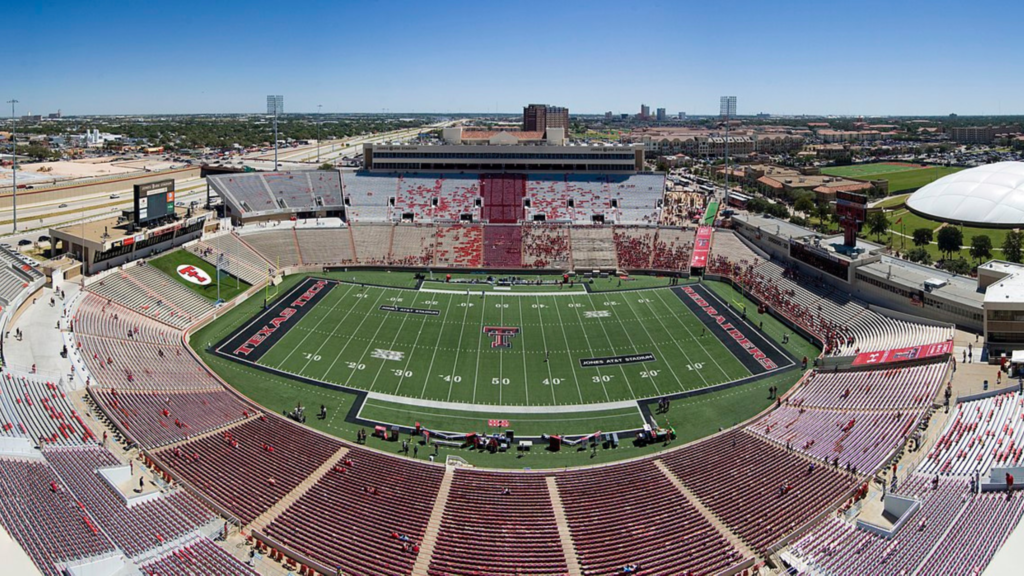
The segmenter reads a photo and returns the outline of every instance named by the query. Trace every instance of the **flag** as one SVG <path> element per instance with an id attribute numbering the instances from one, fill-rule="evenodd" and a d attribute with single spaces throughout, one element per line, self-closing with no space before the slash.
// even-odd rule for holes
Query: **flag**
<path id="1" fill-rule="evenodd" d="M 902 216 L 895 222 L 895 225 L 897 225 L 901 223 L 903 219 Z"/>

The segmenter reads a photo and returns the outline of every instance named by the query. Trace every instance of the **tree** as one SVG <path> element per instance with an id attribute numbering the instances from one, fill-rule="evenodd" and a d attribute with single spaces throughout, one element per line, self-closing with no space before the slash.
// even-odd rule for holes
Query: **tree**
<path id="1" fill-rule="evenodd" d="M 963 242 L 963 235 L 961 230 L 955 226 L 944 226 L 938 231 L 937 242 L 939 250 L 947 255 L 947 258 L 951 257 L 954 252 L 959 252 Z"/>
<path id="2" fill-rule="evenodd" d="M 972 266 L 964 258 L 960 257 L 961 258 L 947 260 L 943 263 L 943 267 L 948 271 L 955 274 L 966 275 L 970 273 Z"/>
<path id="3" fill-rule="evenodd" d="M 977 235 L 972 237 L 971 241 L 970 254 L 975 260 L 979 262 L 984 259 L 987 259 L 991 257 L 992 243 L 991 238 L 986 235 Z"/>
<path id="4" fill-rule="evenodd" d="M 1016 230 L 1010 230 L 1007 234 L 1002 245 L 1003 257 L 1011 262 L 1018 263 L 1022 263 L 1022 251 L 1024 251 L 1024 233 Z"/>
<path id="5" fill-rule="evenodd" d="M 912 262 L 918 262 L 927 265 L 932 264 L 932 259 L 930 253 L 923 247 L 919 246 L 909 250 L 905 253 L 905 257 Z"/>
<path id="6" fill-rule="evenodd" d="M 929 244 L 933 241 L 933 231 L 929 228 L 918 228 L 913 231 L 913 243 L 917 246 L 923 246 Z"/>
<path id="7" fill-rule="evenodd" d="M 324 163 L 318 167 L 318 170 L 325 171 L 331 171 L 336 169 L 334 165 L 329 162 Z"/>
<path id="8" fill-rule="evenodd" d="M 866 222 L 869 232 L 876 235 L 876 240 L 880 240 L 881 235 L 889 229 L 890 222 L 884 211 L 878 210 L 880 211 L 873 212 L 869 215 Z"/>
<path id="9" fill-rule="evenodd" d="M 810 214 L 815 208 L 815 204 L 810 196 L 805 195 L 798 198 L 794 204 L 794 209 L 799 212 L 806 214 Z"/>

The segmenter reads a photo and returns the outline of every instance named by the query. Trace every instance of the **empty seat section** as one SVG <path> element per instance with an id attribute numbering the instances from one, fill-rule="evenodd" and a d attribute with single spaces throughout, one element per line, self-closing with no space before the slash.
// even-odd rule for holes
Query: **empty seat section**
<path id="1" fill-rule="evenodd" d="M 157 559 L 143 563 L 140 567 L 142 574 L 149 576 L 160 576 L 177 575 L 188 576 L 205 574 L 223 576 L 249 576 L 258 574 L 253 569 L 247 566 L 206 538 L 199 538 L 169 552 Z"/>
<path id="2" fill-rule="evenodd" d="M 396 576 L 410 574 L 443 478 L 443 467 L 401 459 L 359 448 L 351 448 L 342 461 L 329 470 L 301 497 L 265 528 L 266 534 L 289 545 L 293 549 L 322 564 L 340 568 L 340 572 L 354 576 Z"/>
<path id="3" fill-rule="evenodd" d="M 446 505 L 429 572 L 433 576 L 470 576 L 478 574 L 506 575 L 525 573 L 537 576 L 560 576 L 566 573 L 567 567 L 556 524 L 555 516 L 545 477 L 541 475 L 456 469 Z"/>
<path id="4" fill-rule="evenodd" d="M 483 220 L 492 224 L 515 224 L 524 218 L 523 201 L 526 195 L 526 176 L 518 174 L 486 174 L 480 176 L 480 184 L 483 201 Z"/>
<path id="5" fill-rule="evenodd" d="M 66 490 L 60 479 L 49 465 L 41 460 L 17 460 L 0 458 L 0 524 L 21 546 L 45 576 L 56 576 L 64 572 L 56 567 L 73 560 L 114 552 L 115 547 L 88 515 L 78 506 L 75 496 Z"/>
<path id="6" fill-rule="evenodd" d="M 322 265 L 338 265 L 351 264 L 355 262 L 350 231 L 346 228 L 296 228 L 295 233 L 303 263 L 307 265 L 311 264 Z"/>
<path id="7" fill-rule="evenodd" d="M 186 492 L 178 490 L 129 506 L 122 497 L 96 470 L 100 468 L 122 466 L 121 462 L 105 449 L 97 447 L 49 448 L 44 451 L 45 456 L 86 511 L 129 557 L 135 557 L 150 549 L 160 546 L 177 538 L 196 531 L 215 517 L 204 509 Z M 124 489 L 131 490 L 138 483 L 133 477 Z"/>
<path id="8" fill-rule="evenodd" d="M 433 264 L 436 239 L 436 229 L 431 225 L 418 224 L 412 225 L 400 224 L 395 226 L 393 233 L 393 239 L 390 263 L 394 265 L 405 266 L 429 266 Z"/>
<path id="9" fill-rule="evenodd" d="M 3 419 L 0 425 L 4 430 L 5 435 L 14 436 L 28 435 L 41 445 L 76 446 L 96 439 L 94 435 L 68 400 L 61 383 L 46 380 L 36 375 L 22 374 L 5 370 L 0 376 L 0 415 Z"/>
<path id="10" fill-rule="evenodd" d="M 664 454 L 662 461 L 695 495 L 735 533 L 742 538 L 757 552 L 761 553 L 782 537 L 803 524 L 851 490 L 858 483 L 855 476 L 820 464 L 811 473 L 807 460 L 741 430 L 733 430 Z"/>
<path id="11" fill-rule="evenodd" d="M 583 572 L 587 576 L 602 576 L 620 573 L 622 567 L 628 564 L 638 564 L 641 569 L 638 573 L 647 576 L 666 574 L 714 574 L 742 560 L 737 552 L 667 478 L 650 459 L 597 468 L 562 472 L 556 476 L 559 493 Z"/>
<path id="12" fill-rule="evenodd" d="M 125 432 L 144 448 L 151 448 L 187 439 L 241 420 L 253 414 L 252 409 L 241 402 L 232 393 L 225 390 L 210 390 L 198 392 L 182 391 L 146 391 L 138 392 L 94 387 L 90 389 L 94 398 Z"/>
<path id="13" fill-rule="evenodd" d="M 249 230 L 240 236 L 242 241 L 249 245 L 276 268 L 282 268 L 294 266 L 301 264 L 295 232 L 291 227 L 273 228 Z"/>
<path id="14" fill-rule="evenodd" d="M 273 505 L 305 479 L 340 448 L 340 443 L 273 416 L 259 415 L 218 433 L 155 452 L 158 458 L 169 465 L 187 481 L 236 516 L 244 523 L 249 523 Z"/>

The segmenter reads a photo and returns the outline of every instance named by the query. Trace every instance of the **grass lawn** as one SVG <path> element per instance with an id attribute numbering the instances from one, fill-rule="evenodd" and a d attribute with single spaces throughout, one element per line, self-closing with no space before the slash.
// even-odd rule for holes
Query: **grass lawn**
<path id="1" fill-rule="evenodd" d="M 908 165 L 893 163 L 872 163 L 870 164 L 860 164 L 844 166 L 836 166 L 824 168 L 820 171 L 824 174 L 834 176 L 866 179 L 872 177 L 901 172 L 922 169 L 918 166 Z"/>
<path id="2" fill-rule="evenodd" d="M 887 179 L 889 186 L 889 193 L 894 194 L 906 191 L 913 191 L 946 175 L 958 172 L 962 168 L 952 167 L 928 167 L 924 168 L 894 164 L 880 163 L 826 168 L 822 170 L 823 174 L 869 180 Z"/>
<path id="3" fill-rule="evenodd" d="M 221 278 L 216 278 L 216 267 L 208 263 L 191 253 L 184 250 L 176 250 L 147 262 L 156 267 L 181 284 L 212 301 L 216 301 L 218 294 L 218 283 L 220 287 L 220 296 L 223 300 L 228 301 L 251 287 L 251 285 L 221 270 Z M 213 281 L 204 287 L 188 281 L 176 272 L 179 265 L 191 265 L 204 271 Z"/>
<path id="4" fill-rule="evenodd" d="M 962 168 L 950 167 L 931 167 L 929 168 L 905 171 L 889 174 L 878 174 L 865 176 L 866 179 L 884 179 L 889 181 L 889 193 L 892 194 L 905 191 L 913 191 L 944 176 L 960 171 Z"/>
<path id="5" fill-rule="evenodd" d="M 677 385 L 668 366 L 686 371 L 685 364 L 702 364 L 702 370 L 688 371 L 677 382 L 685 388 L 696 388 L 726 375 L 712 376 L 717 369 L 703 364 L 726 363 L 731 353 L 724 349 L 712 353 L 720 344 L 710 336 L 696 343 L 685 330 L 695 319 L 686 307 L 676 308 L 667 297 L 674 296 L 668 289 L 645 292 L 610 292 L 605 294 L 548 297 L 566 308 L 524 308 L 519 317 L 519 306 L 490 309 L 494 304 L 533 303 L 555 304 L 535 296 L 488 296 L 486 311 L 477 306 L 456 311 L 473 321 L 461 319 L 444 331 L 458 334 L 460 324 L 475 336 L 483 319 L 510 314 L 509 321 L 518 318 L 525 331 L 514 339 L 513 349 L 497 353 L 474 342 L 461 344 L 481 356 L 498 354 L 497 361 L 481 362 L 480 375 L 468 374 L 458 383 L 445 381 L 443 376 L 461 375 L 462 360 L 456 360 L 450 351 L 441 351 L 427 377 L 420 382 L 422 397 L 438 397 L 442 387 L 450 388 L 461 397 L 471 397 L 473 388 L 484 402 L 496 395 L 500 403 L 527 403 L 525 383 L 519 383 L 520 392 L 513 392 L 512 378 L 527 377 L 531 404 L 551 404 L 560 400 L 579 402 L 580 393 L 588 401 L 602 401 L 609 396 L 640 397 L 650 394 L 655 384 L 668 387 Z M 284 376 L 266 373 L 211 354 L 204 347 L 221 340 L 259 311 L 263 299 L 251 298 L 192 336 L 192 344 L 206 362 L 236 389 L 268 409 L 279 413 L 301 402 L 314 412 L 324 403 L 329 413 L 327 420 L 308 419 L 309 426 L 352 441 L 359 427 L 344 420 L 356 397 L 343 391 L 305 384 Z M 407 424 L 417 421 L 430 426 L 487 432 L 486 419 L 507 419 L 519 436 L 544 432 L 576 434 L 638 427 L 641 417 L 636 407 L 575 413 L 533 414 L 493 414 L 444 410 L 371 398 L 363 408 L 364 418 Z M 693 440 L 748 419 L 771 404 L 766 395 L 767 386 L 776 385 L 785 391 L 799 378 L 800 370 L 789 370 L 754 383 L 674 401 L 670 415 L 657 417 L 659 423 L 673 425 L 679 436 L 677 443 Z M 353 328 L 354 344 L 369 349 L 366 339 L 380 342 L 380 333 L 373 339 L 376 327 L 403 321 L 397 316 L 408 316 L 403 329 L 384 340 L 414 344 L 399 376 L 382 365 L 401 362 L 376 360 L 382 366 L 372 366 L 373 357 L 355 359 L 366 367 L 350 371 L 365 374 L 364 386 L 400 386 L 406 372 L 424 371 L 422 364 L 452 336 L 442 337 L 436 317 L 396 314 L 382 321 L 375 306 L 366 306 L 366 298 L 350 298 L 354 304 L 339 296 L 349 287 L 341 285 L 331 290 L 337 301 L 322 300 L 299 324 L 314 322 L 316 309 L 328 310 L 338 302 L 375 323 L 369 332 Z M 493 454 L 442 448 L 440 455 L 455 454 L 475 465 L 502 468 L 550 468 L 601 463 L 649 454 L 662 449 L 662 444 L 636 448 L 629 438 L 622 438 L 620 449 L 599 449 L 596 454 L 567 447 L 555 454 L 537 446 L 529 454 Z M 660 355 L 657 368 L 653 363 L 627 365 L 613 369 L 576 368 L 569 350 L 587 350 L 586 338 L 595 346 L 599 338 L 610 338 L 603 346 L 613 346 L 626 353 L 642 346 L 640 339 L 648 337 L 639 325 L 643 316 L 648 330 L 658 331 L 649 342 L 654 346 L 664 346 L 668 337 L 685 342 L 669 363 Z M 564 351 L 552 352 L 549 363 L 529 362 L 530 350 L 536 355 L 537 331 L 554 339 L 560 332 L 558 312 L 563 323 L 603 322 L 608 332 L 591 325 L 588 337 L 563 340 Z M 787 329 L 768 315 L 757 315 L 755 306 L 725 284 L 707 283 L 708 287 L 727 302 L 745 302 L 751 321 L 763 322 L 764 333 L 778 343 Z M 570 316 L 583 308 L 568 308 L 568 303 L 602 303 L 620 301 L 614 308 L 612 319 L 587 319 Z M 465 299 L 454 296 L 419 293 L 412 295 L 421 301 L 406 300 L 399 305 L 449 308 Z M 793 355 L 813 357 L 819 352 L 809 343 L 792 335 L 786 347 Z M 399 446 L 370 437 L 369 446 L 397 453 Z M 278 294 L 286 294 L 303 276 L 290 276 L 280 284 Z M 570 374 L 584 375 L 586 369 L 594 372 L 578 392 Z M 369 294 L 390 297 L 397 293 L 409 298 L 410 292 L 371 288 Z M 732 380 L 747 372 L 742 366 L 724 367 Z M 552 372 L 565 372 L 559 384 L 551 385 L 553 374 L 547 375 L 546 363 Z M 653 379 L 640 376 L 641 367 L 659 372 Z M 637 317 L 632 323 L 622 311 L 619 306 L 627 306 Z M 452 366 L 451 373 L 436 369 L 439 361 Z M 403 273 L 391 273 L 391 278 L 404 285 Z M 611 376 L 607 381 L 594 383 L 591 376 Z M 505 362 L 501 354 L 528 360 Z M 328 315 L 332 320 L 343 311 L 340 306 Z M 650 303 L 625 302 L 626 299 L 650 299 Z M 318 341 L 337 340 L 341 337 L 319 337 Z M 427 298 L 439 300 L 437 305 L 425 304 Z M 367 373 L 376 367 L 380 370 L 372 378 Z M 416 340 L 429 343 L 421 351 Z M 425 460 L 427 450 L 422 448 L 419 457 Z M 380 278 L 378 273 L 358 279 Z M 292 343 L 296 351 L 307 345 Z M 468 380 L 485 382 L 478 387 Z M 509 377 L 509 384 L 500 384 Z"/>
<path id="6" fill-rule="evenodd" d="M 936 236 L 943 223 L 916 215 L 905 209 L 896 209 L 887 214 L 891 222 L 890 229 L 892 233 L 892 244 L 895 249 L 902 251 L 914 248 L 911 238 L 915 229 L 922 228 L 931 229 Z M 972 238 L 977 235 L 986 235 L 991 238 L 993 249 L 993 257 L 1001 258 L 1001 247 L 1005 239 L 1008 229 L 989 228 L 961 227 L 963 235 L 963 246 L 970 246 Z M 946 256 L 938 251 L 937 239 L 933 238 L 933 243 L 925 247 L 934 260 Z M 968 247 L 960 251 L 959 255 L 972 262 Z M 875 242 L 875 235 L 861 234 L 866 238 Z M 901 239 L 900 234 L 906 234 L 905 241 Z M 900 225 L 896 223 L 901 217 L 903 221 Z"/>
<path id="7" fill-rule="evenodd" d="M 888 209 L 902 207 L 911 194 L 897 194 L 899 195 L 890 196 L 877 203 L 875 206 L 885 209 Z"/>

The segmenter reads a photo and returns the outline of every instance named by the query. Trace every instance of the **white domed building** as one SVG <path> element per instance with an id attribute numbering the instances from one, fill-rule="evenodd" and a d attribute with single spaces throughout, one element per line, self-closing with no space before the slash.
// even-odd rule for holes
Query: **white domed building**
<path id="1" fill-rule="evenodd" d="M 1008 228 L 1024 227 L 1024 162 L 1000 162 L 965 170 L 946 176 L 920 188 L 908 198 L 906 205 L 911 212 L 930 219 L 970 226 Z"/>

